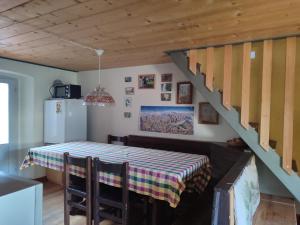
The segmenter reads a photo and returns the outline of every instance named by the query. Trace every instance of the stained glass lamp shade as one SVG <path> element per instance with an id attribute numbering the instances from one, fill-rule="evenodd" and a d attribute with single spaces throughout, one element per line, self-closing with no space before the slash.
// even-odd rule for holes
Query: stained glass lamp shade
<path id="1" fill-rule="evenodd" d="M 100 80 L 101 56 L 103 54 L 103 50 L 99 49 L 95 51 L 96 52 L 99 58 L 99 84 L 94 90 L 89 93 L 84 98 L 84 104 L 86 105 L 105 106 L 113 104 L 115 102 L 112 96 L 107 92 L 106 92 L 104 88 L 101 88 L 100 84 Z"/>

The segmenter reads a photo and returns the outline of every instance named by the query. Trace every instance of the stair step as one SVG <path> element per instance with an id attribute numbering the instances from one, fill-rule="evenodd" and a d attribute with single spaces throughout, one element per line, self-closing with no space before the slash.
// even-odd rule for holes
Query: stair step
<path id="1" fill-rule="evenodd" d="M 249 122 L 249 125 L 255 129 L 257 133 L 258 131 L 259 133 L 259 126 L 260 124 L 256 122 Z"/>
<path id="2" fill-rule="evenodd" d="M 273 140 L 269 140 L 269 144 L 271 148 L 276 149 L 277 143 L 277 141 Z"/>
<path id="3" fill-rule="evenodd" d="M 293 199 L 263 194 L 261 194 L 261 200 L 259 205 L 254 216 L 253 223 L 253 225 L 266 225 L 264 224 L 280 225 L 284 224 L 285 225 L 293 225 L 297 224 L 296 217 L 296 209 L 295 202 Z"/>
<path id="4" fill-rule="evenodd" d="M 239 106 L 231 106 L 237 110 L 235 111 L 239 111 L 237 112 L 241 113 L 241 107 Z"/>
<path id="5" fill-rule="evenodd" d="M 297 165 L 297 162 L 294 160 L 292 160 L 292 168 L 295 172 L 299 172 Z"/>

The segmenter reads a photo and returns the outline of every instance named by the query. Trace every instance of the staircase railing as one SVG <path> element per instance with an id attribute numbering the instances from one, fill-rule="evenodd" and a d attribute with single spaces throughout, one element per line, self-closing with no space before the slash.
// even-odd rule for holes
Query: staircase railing
<path id="1" fill-rule="evenodd" d="M 297 37 L 289 37 L 281 40 L 267 40 L 259 42 L 251 42 L 235 45 L 226 45 L 222 46 L 171 52 L 169 54 L 173 60 L 200 92 L 225 119 L 282 182 L 295 197 L 300 201 L 300 180 L 296 170 L 296 162 L 300 163 L 300 133 L 296 132 L 300 121 L 300 102 L 295 101 L 295 96 L 298 92 L 296 85 L 300 80 L 295 76 L 296 72 L 300 72 L 300 61 L 297 57 Z M 278 85 L 283 86 L 279 91 Z M 277 143 L 276 150 L 273 143 Z M 274 129 L 279 130 L 274 133 Z M 282 68 L 279 68 L 279 62 Z"/>

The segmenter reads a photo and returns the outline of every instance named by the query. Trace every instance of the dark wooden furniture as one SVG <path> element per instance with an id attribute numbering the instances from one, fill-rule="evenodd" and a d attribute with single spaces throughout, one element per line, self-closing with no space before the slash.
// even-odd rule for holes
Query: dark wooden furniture
<path id="1" fill-rule="evenodd" d="M 249 163 L 253 154 L 244 152 L 242 156 L 239 159 L 228 172 L 215 187 L 214 192 L 213 215 L 213 217 L 214 225 L 230 225 L 230 190 L 233 186 L 235 182 L 241 174 L 244 169 Z"/>
<path id="2" fill-rule="evenodd" d="M 94 225 L 98 225 L 102 219 L 108 219 L 116 223 L 124 225 L 128 224 L 129 195 L 128 184 L 129 179 L 128 175 L 129 171 L 129 164 L 126 162 L 122 164 L 115 164 L 103 162 L 98 159 L 100 158 L 95 158 L 94 161 L 93 174 L 94 186 Z M 98 182 L 99 180 L 99 174 L 100 170 L 101 172 L 110 173 L 121 177 L 121 192 L 119 193 L 110 189 L 111 187 L 106 190 L 102 190 L 102 188 L 105 189 L 105 186 Z M 104 209 L 100 209 L 101 206 Z"/>
<path id="3" fill-rule="evenodd" d="M 92 167 L 92 158 L 90 157 L 83 158 L 73 157 L 68 154 L 70 153 L 64 153 L 64 225 L 70 225 L 70 215 L 71 207 L 85 212 L 86 216 L 86 225 L 92 225 Z M 70 166 L 75 166 L 80 167 L 85 169 L 85 187 L 74 185 L 73 186 L 71 181 L 70 183 Z M 80 201 L 76 201 L 75 198 L 71 198 L 74 196 L 79 197 Z M 85 199 L 84 203 L 82 199 Z"/>
<path id="4" fill-rule="evenodd" d="M 112 144 L 114 142 L 121 142 L 125 145 L 127 145 L 127 136 L 122 137 L 118 136 L 108 135 L 108 139 L 107 142 L 108 144 Z"/>

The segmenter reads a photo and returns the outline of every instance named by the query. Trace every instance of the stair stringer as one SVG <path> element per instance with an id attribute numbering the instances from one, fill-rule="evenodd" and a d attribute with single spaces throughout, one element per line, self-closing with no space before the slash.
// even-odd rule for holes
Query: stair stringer
<path id="1" fill-rule="evenodd" d="M 240 116 L 238 111 L 232 107 L 232 109 L 228 110 L 223 106 L 222 101 L 221 94 L 217 91 L 212 92 L 207 89 L 205 85 L 205 79 L 203 75 L 202 76 L 199 70 L 195 76 L 188 68 L 188 60 L 186 55 L 181 51 L 177 51 L 175 52 L 168 52 L 173 61 L 188 79 L 192 82 L 194 86 L 201 94 L 215 109 L 227 122 L 240 136 L 271 171 L 300 203 L 300 178 L 297 173 L 293 171 L 289 175 L 281 166 L 281 161 L 280 157 L 276 151 L 270 147 L 268 151 L 266 151 L 260 146 L 259 141 L 259 136 L 255 129 L 251 127 L 248 130 L 243 127 L 240 122 Z"/>

